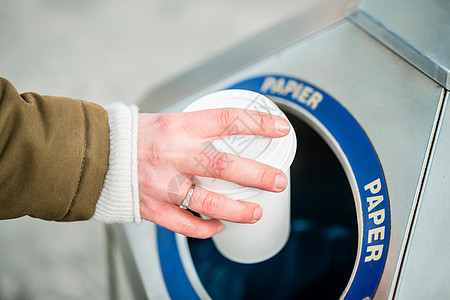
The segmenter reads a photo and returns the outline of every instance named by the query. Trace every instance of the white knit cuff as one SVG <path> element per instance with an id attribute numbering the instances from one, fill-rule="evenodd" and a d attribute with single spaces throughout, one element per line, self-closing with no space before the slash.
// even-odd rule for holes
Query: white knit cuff
<path id="1" fill-rule="evenodd" d="M 99 221 L 111 223 L 119 222 L 126 223 L 132 222 L 141 223 L 139 204 L 138 177 L 137 170 L 137 146 L 138 124 L 138 108 L 134 105 L 130 107 L 120 103 L 116 103 L 105 107 L 108 112 L 110 132 L 110 143 L 109 166 L 101 193 L 97 203 L 94 218 Z"/>

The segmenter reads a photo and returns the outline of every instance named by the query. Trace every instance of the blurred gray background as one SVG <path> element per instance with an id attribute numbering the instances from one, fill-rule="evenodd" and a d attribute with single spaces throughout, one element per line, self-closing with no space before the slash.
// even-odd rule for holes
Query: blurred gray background
<path id="1" fill-rule="evenodd" d="M 191 68 L 281 21 L 308 10 L 318 3 L 314 0 L 291 1 L 287 0 L 270 1 L 266 0 L 252 1 L 224 0 L 209 1 L 189 0 L 120 1 L 116 0 L 29 0 L 25 1 L 1 0 L 0 5 L 0 75 L 10 80 L 20 92 L 32 91 L 44 94 L 64 96 L 86 100 L 103 105 L 114 102 L 139 103 L 149 91 L 173 77 Z M 0 299 L 109 299 L 108 289 L 105 232 L 103 225 L 94 221 L 66 224 L 42 221 L 27 217 L 16 220 L 0 221 Z"/>

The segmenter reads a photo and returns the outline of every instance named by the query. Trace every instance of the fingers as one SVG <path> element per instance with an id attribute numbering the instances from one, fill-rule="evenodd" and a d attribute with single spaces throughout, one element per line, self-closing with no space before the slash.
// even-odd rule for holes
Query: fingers
<path id="1" fill-rule="evenodd" d="M 262 216 L 262 210 L 258 204 L 249 202 L 233 200 L 221 194 L 218 194 L 198 186 L 194 186 L 192 195 L 191 195 L 188 207 L 191 210 L 212 218 L 227 221 L 241 223 L 256 223 Z M 190 191 L 190 185 L 189 188 L 180 191 L 169 198 L 178 208 Z"/>
<path id="2" fill-rule="evenodd" d="M 236 155 L 210 150 L 207 155 L 194 155 L 190 154 L 183 157 L 177 157 L 175 164 L 179 172 L 189 174 L 200 176 L 217 178 L 236 183 L 243 186 L 251 187 L 274 192 L 282 192 L 286 187 L 288 182 L 286 176 L 281 170 L 258 162 L 254 160 L 240 157 Z"/>
<path id="3" fill-rule="evenodd" d="M 194 186 L 193 192 L 188 207 L 189 209 L 209 217 L 226 221 L 241 223 L 256 223 L 262 216 L 262 210 L 258 204 L 254 203 L 233 200 L 223 195 L 212 192 L 198 186 Z M 187 189 L 183 192 L 179 192 L 174 202 L 178 206 L 182 203 L 187 194 L 189 189 Z"/>
<path id="4" fill-rule="evenodd" d="M 216 219 L 239 223 L 256 223 L 262 216 L 262 208 L 256 203 L 233 200 L 223 195 L 215 193 L 197 186 L 195 186 L 192 199 L 188 208 L 203 215 Z"/>
<path id="5" fill-rule="evenodd" d="M 166 203 L 162 203 L 155 205 L 145 201 L 141 201 L 140 208 L 142 218 L 149 220 L 178 233 L 191 237 L 202 238 L 207 238 L 222 231 L 224 226 L 219 220 L 241 223 L 256 223 L 262 216 L 262 209 L 258 204 L 254 203 L 232 200 L 225 196 L 211 192 L 195 185 L 194 191 L 189 204 L 189 209 L 212 218 L 208 220 L 201 219 L 193 215 L 188 211 L 178 207 L 178 203 L 183 201 L 184 195 L 180 192 L 177 199 L 174 199 L 177 204 Z"/>
<path id="6" fill-rule="evenodd" d="M 149 220 L 166 228 L 173 231 L 190 237 L 199 238 L 208 238 L 222 231 L 223 230 L 223 226 L 221 222 L 214 219 L 206 220 L 196 217 L 189 212 L 178 207 L 172 204 L 165 204 L 158 207 L 157 213 L 153 213 L 150 211 L 146 211 L 146 207 L 141 207 L 141 215 L 144 219 Z"/>
<path id="7" fill-rule="evenodd" d="M 184 127 L 194 129 L 199 137 L 209 140 L 216 139 L 221 139 L 231 135 L 258 135 L 272 138 L 285 136 L 290 131 L 290 125 L 284 118 L 266 113 L 257 111 L 234 108 L 223 108 L 221 109 L 211 109 L 187 113 L 183 113 L 184 117 Z"/>

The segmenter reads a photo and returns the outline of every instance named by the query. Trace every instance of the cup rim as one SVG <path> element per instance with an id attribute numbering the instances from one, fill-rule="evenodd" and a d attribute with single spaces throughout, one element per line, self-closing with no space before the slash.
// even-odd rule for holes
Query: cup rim
<path id="1" fill-rule="evenodd" d="M 204 96 L 196 100 L 186 107 L 183 111 L 188 112 L 196 111 L 205 109 L 224 108 L 232 107 L 248 109 L 271 113 L 283 117 L 290 123 L 287 117 L 275 103 L 264 95 L 249 90 L 231 89 L 214 92 Z M 284 173 L 288 172 L 296 153 L 297 145 L 297 141 L 294 128 L 291 123 L 290 132 L 284 137 L 272 139 L 267 147 L 257 156 L 252 159 L 282 170 Z M 194 176 L 193 182 L 200 186 L 215 192 L 223 194 L 233 199 L 243 199 L 260 193 L 262 190 L 250 187 L 243 186 L 222 180 L 205 177 Z"/>

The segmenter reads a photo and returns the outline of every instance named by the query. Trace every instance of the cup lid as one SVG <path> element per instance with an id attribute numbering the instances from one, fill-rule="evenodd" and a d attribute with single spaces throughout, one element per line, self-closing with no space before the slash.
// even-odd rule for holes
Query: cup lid
<path id="1" fill-rule="evenodd" d="M 224 136 L 232 132 L 238 134 L 212 141 L 208 146 L 212 145 L 216 150 L 255 160 L 262 163 L 281 169 L 283 172 L 287 171 L 292 163 L 296 153 L 297 143 L 295 132 L 291 124 L 290 132 L 286 136 L 279 138 L 270 138 L 253 135 L 238 135 L 240 129 L 250 126 L 243 120 L 238 118 L 231 122 L 229 127 L 224 130 Z M 253 111 L 259 111 L 282 117 L 289 121 L 284 114 L 273 101 L 262 95 L 253 91 L 232 89 L 230 90 L 223 90 L 209 94 L 191 103 L 184 111 L 188 112 L 208 109 L 223 108 L 241 108 Z M 214 178 L 194 176 L 193 182 L 202 187 L 218 193 L 224 194 L 233 199 L 238 199 L 247 198 L 262 191 L 255 188 L 246 187 L 230 182 Z M 251 123 L 251 112 L 249 119 Z"/>

